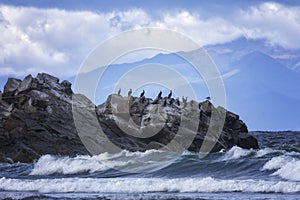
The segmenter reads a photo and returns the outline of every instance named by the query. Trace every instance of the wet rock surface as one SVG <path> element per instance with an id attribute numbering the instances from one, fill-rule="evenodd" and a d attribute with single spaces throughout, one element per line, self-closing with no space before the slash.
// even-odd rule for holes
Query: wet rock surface
<path id="1" fill-rule="evenodd" d="M 113 145 L 121 149 L 126 149 L 130 151 L 144 151 L 150 149 L 164 149 L 174 151 L 185 149 L 196 152 L 205 150 L 202 146 L 208 145 L 207 151 L 216 152 L 222 149 L 228 149 L 235 145 L 245 148 L 258 148 L 258 143 L 254 136 L 249 134 L 245 123 L 239 119 L 239 116 L 220 107 L 215 108 L 208 100 L 200 103 L 193 101 L 180 101 L 176 99 L 164 97 L 153 99 L 142 97 L 123 97 L 114 93 L 108 97 L 106 102 L 98 106 L 95 105 L 82 95 L 73 94 L 69 80 L 60 82 L 58 78 L 42 73 L 33 78 L 30 74 L 22 80 L 12 78 L 8 79 L 3 91 L 0 95 L 0 162 L 32 162 L 43 154 L 65 155 L 72 156 L 89 153 L 80 138 L 74 121 L 72 109 L 72 99 L 79 99 L 76 105 L 80 108 L 77 113 L 79 121 L 87 127 L 86 133 L 94 143 L 96 149 L 93 153 L 99 153 L 97 146 L 101 145 L 101 141 L 95 143 L 94 136 L 88 133 L 98 134 L 97 128 L 89 118 L 95 116 L 105 135 Z"/>

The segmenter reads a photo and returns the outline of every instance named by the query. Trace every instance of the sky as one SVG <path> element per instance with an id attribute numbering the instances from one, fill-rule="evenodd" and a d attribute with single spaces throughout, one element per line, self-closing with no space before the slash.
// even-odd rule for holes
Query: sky
<path id="1" fill-rule="evenodd" d="M 230 85 L 231 78 L 241 81 L 233 84 L 232 88 L 226 88 L 227 108 L 242 115 L 246 122 L 251 125 L 250 130 L 300 130 L 298 117 L 299 97 L 296 93 L 285 95 L 291 88 L 297 90 L 300 68 L 300 0 L 266 1 L 254 0 L 250 1 L 242 0 L 186 1 L 172 0 L 161 1 L 157 0 L 149 1 L 127 0 L 88 0 L 0 0 L 0 91 L 8 77 L 16 77 L 21 79 L 30 73 L 34 76 L 38 73 L 43 72 L 53 75 L 61 79 L 74 80 L 84 62 L 95 48 L 118 35 L 127 31 L 143 28 L 160 28 L 175 31 L 191 39 L 200 46 L 205 47 L 213 56 L 225 84 Z M 147 50 L 130 54 L 115 61 L 119 65 L 115 65 L 108 69 L 93 95 L 97 95 L 93 101 L 97 104 L 102 103 L 111 92 L 116 90 L 116 80 L 124 78 L 123 74 L 133 69 L 136 64 L 147 64 L 157 60 L 164 61 L 174 69 L 198 89 L 197 100 L 203 100 L 210 91 L 200 85 L 204 84 L 197 74 L 180 62 L 175 62 L 177 58 L 165 56 L 152 57 L 161 51 Z M 137 95 L 145 88 L 149 96 L 154 98 L 158 90 L 162 90 L 167 95 L 170 88 L 159 85 L 150 86 L 145 85 L 136 90 L 133 94 Z M 252 55 L 253 61 L 247 64 L 240 62 L 240 66 L 248 64 L 252 71 L 248 72 L 246 68 L 240 69 L 234 66 L 246 54 Z M 286 103 L 290 101 L 289 117 L 278 115 L 273 108 L 285 108 Z M 275 92 L 259 85 L 259 89 L 252 86 L 259 77 L 274 88 Z M 269 122 L 259 125 L 256 108 L 260 107 L 266 114 L 264 118 Z M 292 69 L 292 76 L 290 71 L 286 71 L 287 82 L 280 79 L 281 66 Z M 272 63 L 276 68 L 272 76 L 264 69 L 265 63 Z M 250 92 L 248 101 L 242 99 L 249 94 L 241 95 L 248 86 Z M 278 88 L 282 85 L 287 85 L 281 92 Z M 257 54 L 251 54 L 251 50 L 261 51 Z M 127 96 L 127 92 L 124 86 L 122 93 Z M 159 77 L 158 72 L 153 75 L 153 79 Z M 153 58 L 149 61 L 143 60 L 146 58 Z M 260 77 L 257 72 L 252 70 L 261 71 Z M 90 86 L 89 79 L 85 85 Z M 268 56 L 259 54 L 265 52 Z M 249 84 L 245 84 L 246 78 Z M 267 103 L 269 110 L 265 108 Z M 150 76 L 151 72 L 145 75 Z M 284 92 L 284 95 L 277 93 Z"/>
<path id="2" fill-rule="evenodd" d="M 242 37 L 253 39 L 264 39 L 271 45 L 283 47 L 287 49 L 300 49 L 300 9 L 300 2 L 295 0 L 291 1 L 223 1 L 219 0 L 213 1 L 148 1 L 98 1 L 94 0 L 90 1 L 78 0 L 71 1 L 65 0 L 45 0 L 41 1 L 35 0 L 0 0 L 0 33 L 1 37 L 0 44 L 0 76 L 12 76 L 23 77 L 30 73 L 34 75 L 39 72 L 46 72 L 64 78 L 75 76 L 84 59 L 97 45 L 114 36 L 124 31 L 146 27 L 156 27 L 165 28 L 177 31 L 195 40 L 200 46 L 226 43 Z"/>

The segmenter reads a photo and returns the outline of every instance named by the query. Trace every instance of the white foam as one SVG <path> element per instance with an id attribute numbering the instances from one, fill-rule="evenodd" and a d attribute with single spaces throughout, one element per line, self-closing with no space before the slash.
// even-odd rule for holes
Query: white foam
<path id="1" fill-rule="evenodd" d="M 88 155 L 72 157 L 64 157 L 49 155 L 45 155 L 40 158 L 34 165 L 34 167 L 30 175 L 48 175 L 57 173 L 62 174 L 92 173 L 106 170 L 111 169 L 115 169 L 127 171 L 129 169 L 135 172 L 140 172 L 149 171 L 161 168 L 167 165 L 172 163 L 178 156 L 173 153 L 169 152 L 164 152 L 156 150 L 149 150 L 145 152 L 130 152 L 124 150 L 117 154 L 103 153 L 96 156 L 90 156 Z"/>
<path id="2" fill-rule="evenodd" d="M 284 150 L 278 150 L 270 148 L 266 148 L 257 150 L 249 149 L 244 149 L 237 146 L 233 146 L 229 151 L 225 152 L 224 159 L 226 160 L 237 159 L 241 158 L 246 157 L 252 154 L 256 157 L 258 158 L 263 157 L 269 154 L 276 153 L 278 153 L 289 156 L 292 155 L 299 155 L 299 153 L 297 152 L 288 152 Z"/>
<path id="3" fill-rule="evenodd" d="M 296 181 L 300 181 L 300 160 L 298 159 L 287 156 L 277 156 L 279 157 L 275 157 L 270 160 L 263 166 L 262 170 L 277 170 L 271 175 L 277 175 L 284 179 Z"/>
<path id="4" fill-rule="evenodd" d="M 263 148 L 265 149 L 261 149 L 256 152 L 256 156 L 254 157 L 264 157 L 265 155 L 277 152 L 276 150 L 269 148 Z"/>
<path id="5" fill-rule="evenodd" d="M 57 173 L 64 174 L 73 174 L 85 172 L 93 173 L 94 172 L 108 169 L 108 167 L 95 158 L 87 155 L 88 156 L 79 156 L 71 158 L 72 157 L 61 157 L 49 155 L 44 155 L 36 162 L 32 171 L 29 175 L 48 175 Z"/>
<path id="6" fill-rule="evenodd" d="M 237 146 L 235 146 L 230 149 L 230 150 L 226 152 L 224 156 L 224 160 L 238 159 L 244 157 L 248 156 L 249 155 L 253 152 L 253 150 L 243 149 Z"/>
<path id="7" fill-rule="evenodd" d="M 63 193 L 68 192 L 93 193 L 130 193 L 153 192 L 189 192 L 193 193 L 200 192 L 256 192 L 291 193 L 300 192 L 300 183 L 298 182 L 278 181 L 280 182 L 272 181 L 238 180 L 221 180 L 208 177 L 206 178 L 178 178 L 174 179 L 152 178 L 97 178 L 73 178 L 51 179 L 39 179 L 35 180 L 29 179 L 14 179 L 4 178 L 0 179 L 0 190 L 13 191 L 36 191 L 44 193 Z"/>
<path id="8" fill-rule="evenodd" d="M 265 170 L 272 170 L 281 168 L 283 165 L 291 159 L 290 157 L 282 156 L 278 156 L 273 158 L 264 165 L 262 169 Z"/>

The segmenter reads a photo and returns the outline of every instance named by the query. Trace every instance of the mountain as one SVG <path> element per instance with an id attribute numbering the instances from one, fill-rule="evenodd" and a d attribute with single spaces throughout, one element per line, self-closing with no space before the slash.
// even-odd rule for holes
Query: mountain
<path id="1" fill-rule="evenodd" d="M 277 61 L 264 53 L 258 52 L 253 52 L 244 56 L 238 61 L 234 63 L 234 67 L 239 70 L 235 75 L 225 80 L 225 84 L 228 103 L 228 108 L 239 112 L 243 118 L 249 125 L 250 129 L 263 130 L 294 130 L 299 129 L 300 119 L 298 116 L 300 111 L 300 94 L 296 91 L 300 91 L 300 75 L 283 66 Z M 260 116 L 256 116 L 258 112 Z"/>
<path id="2" fill-rule="evenodd" d="M 266 40 L 262 39 L 249 39 L 242 37 L 238 39 L 224 44 L 210 45 L 204 47 L 207 51 L 214 59 L 217 65 L 221 68 L 230 68 L 231 63 L 240 59 L 244 56 L 252 52 L 258 51 L 270 56 L 284 66 L 300 73 L 300 49 L 287 49 L 280 46 L 276 46 L 269 44 Z"/>
<path id="3" fill-rule="evenodd" d="M 240 114 L 241 118 L 247 123 L 250 130 L 300 130 L 300 119 L 297 114 L 300 113 L 300 71 L 297 71 L 297 65 L 300 65 L 300 50 L 295 49 L 293 50 L 271 45 L 264 40 L 254 40 L 243 38 L 225 44 L 211 45 L 204 47 L 212 59 L 216 64 L 222 75 L 226 92 L 227 104 L 228 109 Z M 132 63 L 116 64 L 110 64 L 99 81 L 98 71 L 93 71 L 84 75 L 84 88 L 90 88 L 93 81 L 97 81 L 98 85 L 96 89 L 92 89 L 91 94 L 85 94 L 97 104 L 104 102 L 109 94 L 117 91 L 116 84 L 124 75 L 128 75 L 133 70 L 140 66 L 149 66 L 154 71 L 142 75 L 145 77 L 151 77 L 162 76 L 161 70 L 154 70 L 153 66 L 156 64 L 162 65 L 176 72 L 189 81 L 196 94 L 197 101 L 202 101 L 209 93 L 204 81 L 194 68 L 188 62 L 174 54 L 157 54 L 156 56 Z M 161 89 L 165 97 L 169 92 L 169 88 L 162 85 L 156 85 L 146 84 L 133 91 L 134 95 L 138 96 L 140 92 L 144 89 L 149 97 L 154 98 Z M 122 85 L 122 95 L 127 96 L 128 86 Z M 177 97 L 186 96 L 184 88 L 179 88 L 183 94 L 177 94 Z M 74 77 L 69 79 L 73 84 L 76 79 Z M 0 77 L 0 83 L 4 81 Z M 172 93 L 176 97 L 176 92 Z M 167 76 L 166 79 L 171 78 Z"/>

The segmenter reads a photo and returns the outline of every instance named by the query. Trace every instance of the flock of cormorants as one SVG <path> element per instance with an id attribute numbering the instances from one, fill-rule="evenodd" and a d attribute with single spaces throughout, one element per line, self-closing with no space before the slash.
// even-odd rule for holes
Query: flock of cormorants
<path id="1" fill-rule="evenodd" d="M 162 105 L 166 106 L 167 104 L 167 99 L 170 99 L 170 103 L 168 104 L 172 105 L 175 100 L 174 98 L 171 98 L 173 93 L 172 94 L 172 90 L 171 89 L 168 95 L 166 99 L 165 97 L 164 104 Z M 152 104 L 156 104 L 158 103 L 161 98 L 162 100 L 162 91 L 160 91 L 157 96 L 153 101 Z M 141 101 L 143 103 L 145 99 L 145 90 L 143 90 L 140 95 Z M 188 97 L 186 97 L 182 96 L 182 101 L 185 106 L 187 105 Z M 131 97 L 132 93 L 132 89 L 129 89 L 128 93 L 128 97 Z M 178 97 L 177 96 L 176 101 L 177 105 L 180 106 L 180 101 Z M 121 88 L 119 89 L 117 94 L 120 95 L 121 95 Z M 211 100 L 211 98 L 210 97 L 206 97 L 206 100 Z"/>

